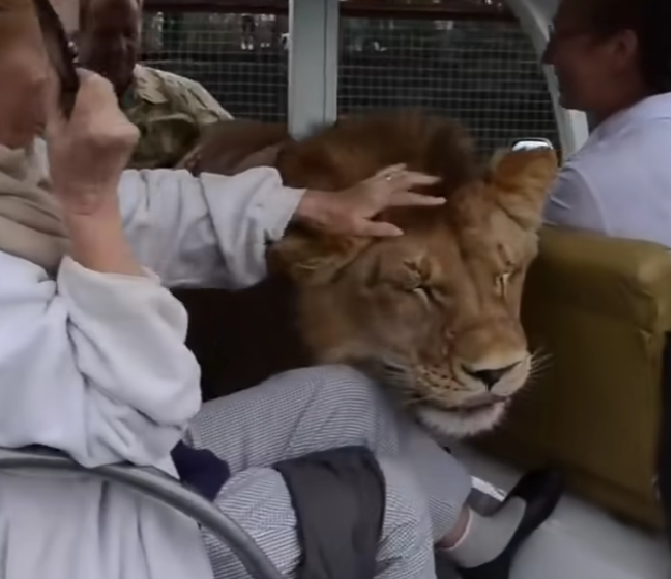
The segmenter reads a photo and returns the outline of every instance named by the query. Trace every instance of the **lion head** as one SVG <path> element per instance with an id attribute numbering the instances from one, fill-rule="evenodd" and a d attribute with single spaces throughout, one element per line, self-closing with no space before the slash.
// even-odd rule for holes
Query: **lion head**
<path id="1" fill-rule="evenodd" d="M 268 253 L 273 268 L 289 275 L 296 285 L 299 330 L 316 363 L 345 363 L 355 365 L 374 375 L 384 385 L 427 426 L 443 433 L 465 435 L 491 428 L 498 422 L 511 398 L 526 382 L 534 366 L 520 321 L 520 305 L 526 269 L 537 253 L 537 233 L 544 198 L 557 171 L 557 157 L 549 149 L 499 154 L 484 171 L 479 166 L 470 141 L 459 127 L 445 120 L 408 112 L 345 119 L 299 142 L 279 135 L 277 126 L 265 131 L 262 123 L 245 128 L 247 151 L 227 149 L 233 164 L 224 168 L 212 142 L 244 142 L 232 137 L 237 129 L 230 125 L 211 135 L 197 158 L 216 160 L 218 172 L 231 173 L 249 165 L 250 156 L 276 166 L 290 186 L 339 191 L 393 163 L 406 162 L 409 168 L 441 176 L 441 183 L 425 188 L 425 194 L 446 196 L 445 206 L 398 209 L 381 217 L 404 228 L 405 236 L 380 240 L 335 237 L 293 227 Z M 252 146 L 252 132 L 258 131 L 257 146 Z M 196 170 L 208 170 L 208 163 L 200 164 Z"/>

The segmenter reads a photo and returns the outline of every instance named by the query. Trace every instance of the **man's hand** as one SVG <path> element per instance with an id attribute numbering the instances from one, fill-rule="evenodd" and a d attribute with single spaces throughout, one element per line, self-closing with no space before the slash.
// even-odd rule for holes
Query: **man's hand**
<path id="1" fill-rule="evenodd" d="M 116 205 L 117 188 L 122 173 L 138 141 L 139 133 L 136 127 L 128 121 L 119 108 L 115 92 L 110 82 L 95 73 L 80 71 L 81 85 L 73 111 L 69 119 L 63 118 L 58 108 L 56 94 L 51 95 L 47 138 L 53 191 L 63 205 L 66 213 L 89 215 L 112 202 Z"/>
<path id="2" fill-rule="evenodd" d="M 389 237 L 402 235 L 404 231 L 392 224 L 373 219 L 390 207 L 399 206 L 436 206 L 446 202 L 443 198 L 413 193 L 412 189 L 417 186 L 436 184 L 439 178 L 407 170 L 405 165 L 395 165 L 387 168 L 370 178 L 343 192 L 333 193 L 314 191 L 306 192 L 296 211 L 296 219 L 313 228 L 335 235 L 350 235 L 364 237 Z"/>

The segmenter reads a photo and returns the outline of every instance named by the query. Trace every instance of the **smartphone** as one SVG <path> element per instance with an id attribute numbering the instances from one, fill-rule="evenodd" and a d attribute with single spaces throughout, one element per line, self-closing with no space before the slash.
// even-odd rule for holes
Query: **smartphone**
<path id="1" fill-rule="evenodd" d="M 524 138 L 522 139 L 517 139 L 512 143 L 510 148 L 513 152 L 522 151 L 526 151 L 538 149 L 546 149 L 555 150 L 550 140 L 543 138 Z"/>
<path id="2" fill-rule="evenodd" d="M 72 43 L 68 39 L 66 32 L 58 15 L 49 0 L 32 0 L 34 5 L 47 54 L 59 80 L 59 106 L 65 118 L 69 118 L 75 104 L 80 85 L 79 77 L 77 71 L 77 54 Z"/>

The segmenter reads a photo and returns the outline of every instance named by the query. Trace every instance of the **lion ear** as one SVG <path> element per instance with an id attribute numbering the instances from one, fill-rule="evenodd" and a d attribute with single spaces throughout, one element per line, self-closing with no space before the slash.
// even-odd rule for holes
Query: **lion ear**
<path id="1" fill-rule="evenodd" d="M 544 203 L 558 172 L 558 159 L 555 151 L 548 149 L 535 149 L 524 151 L 495 153 L 490 170 L 490 178 L 499 204 L 507 214 L 525 228 L 535 228 L 540 224 L 542 211 Z"/>
<path id="2" fill-rule="evenodd" d="M 294 232 L 289 234 L 270 248 L 268 254 L 269 269 L 274 272 L 287 274 L 293 281 L 300 285 L 323 285 L 332 282 L 339 272 L 354 260 L 371 240 L 362 238 L 328 236 L 301 232 Z"/>

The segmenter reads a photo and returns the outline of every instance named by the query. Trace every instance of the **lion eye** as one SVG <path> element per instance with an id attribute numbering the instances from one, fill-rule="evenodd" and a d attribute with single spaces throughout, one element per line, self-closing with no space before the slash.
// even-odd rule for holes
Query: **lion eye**
<path id="1" fill-rule="evenodd" d="M 505 297 L 506 295 L 508 283 L 511 276 L 511 272 L 507 272 L 498 276 L 495 281 L 496 289 L 496 293 L 501 297 Z"/>
<path id="2" fill-rule="evenodd" d="M 417 286 L 411 291 L 421 299 L 424 304 L 429 305 L 430 303 L 430 291 L 427 287 L 421 286 Z"/>

